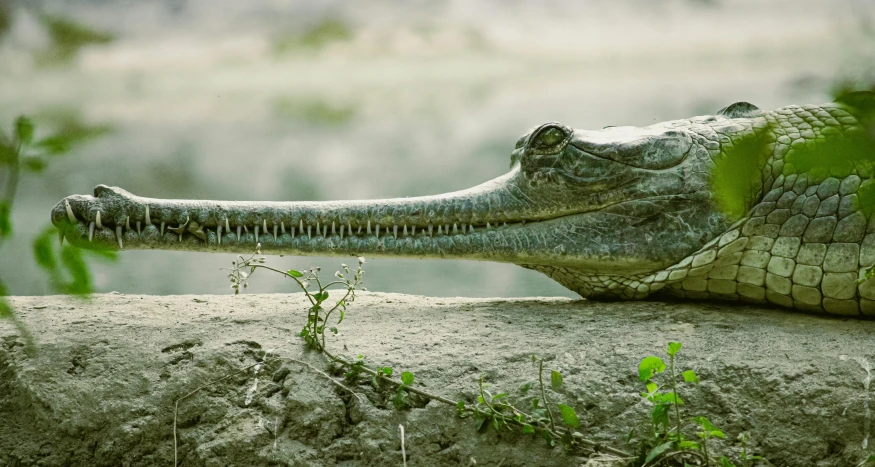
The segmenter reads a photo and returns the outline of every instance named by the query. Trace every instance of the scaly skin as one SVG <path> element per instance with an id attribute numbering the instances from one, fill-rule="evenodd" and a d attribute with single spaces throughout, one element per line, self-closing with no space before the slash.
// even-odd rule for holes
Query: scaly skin
<path id="1" fill-rule="evenodd" d="M 154 249 L 248 253 L 259 243 L 266 254 L 455 258 L 508 262 L 542 272 L 584 297 L 598 299 L 642 299 L 658 291 L 692 299 L 709 298 L 775 304 L 801 310 L 875 318 L 875 279 L 857 282 L 875 261 L 875 220 L 869 207 L 875 191 L 872 169 L 874 133 L 858 102 L 871 102 L 871 95 L 854 100 L 821 105 L 791 106 L 766 113 L 746 103 L 736 103 L 716 115 L 666 122 L 643 128 L 609 127 L 599 131 L 574 130 L 558 123 L 543 124 L 520 138 L 512 154 L 510 173 L 470 189 L 436 196 L 364 201 L 312 202 L 236 202 L 150 199 L 138 197 L 116 187 L 97 186 L 93 196 L 76 195 L 65 198 L 53 210 L 52 219 L 64 238 L 81 248 Z"/>

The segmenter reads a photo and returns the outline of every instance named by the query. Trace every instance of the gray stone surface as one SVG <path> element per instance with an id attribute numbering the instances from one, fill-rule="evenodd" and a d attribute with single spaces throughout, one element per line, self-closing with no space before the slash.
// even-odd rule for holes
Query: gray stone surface
<path id="1" fill-rule="evenodd" d="M 416 385 L 454 399 L 475 398 L 477 378 L 482 375 L 493 391 L 511 391 L 537 375 L 530 356 L 537 355 L 565 375 L 565 387 L 550 398 L 576 408 L 587 436 L 625 450 L 628 430 L 646 420 L 649 408 L 640 398 L 636 369 L 641 357 L 663 354 L 668 341 L 680 341 L 679 369 L 694 369 L 703 380 L 699 386 L 683 386 L 684 414 L 706 416 L 729 435 L 718 448 L 733 454 L 739 448 L 733 441 L 741 431 L 750 431 L 757 451 L 778 466 L 847 467 L 864 459 L 864 439 L 871 441 L 872 388 L 864 384 L 875 357 L 875 322 L 809 315 L 745 305 L 656 302 L 604 303 L 547 298 L 505 300 L 433 298 L 364 292 L 350 309 L 337 337 L 329 337 L 329 349 L 416 374 Z M 36 354 L 26 356 L 19 331 L 6 319 L 0 326 L 0 465 L 80 466 L 173 465 L 172 401 L 198 386 L 254 363 L 261 351 L 326 367 L 318 356 L 304 351 L 295 335 L 306 313 L 302 295 L 184 296 L 130 296 L 107 293 L 87 302 L 63 297 L 11 297 L 19 318 L 36 339 Z M 398 424 L 405 425 L 408 465 L 549 466 L 583 465 L 586 460 L 546 448 L 541 440 L 508 433 L 477 435 L 471 420 L 458 420 L 453 409 L 431 402 L 402 412 L 392 409 L 388 396 L 363 383 L 351 386 L 363 397 L 358 403 L 322 377 L 294 364 L 267 366 L 257 375 L 259 387 L 249 405 L 245 396 L 256 380 L 251 371 L 216 383 L 180 405 L 179 440 L 180 465 L 346 465 L 402 465 Z M 739 283 L 738 293 L 764 298 L 764 288 Z M 823 304 L 841 313 L 848 301 L 829 299 Z M 818 289 L 794 285 L 792 295 L 819 294 Z"/>

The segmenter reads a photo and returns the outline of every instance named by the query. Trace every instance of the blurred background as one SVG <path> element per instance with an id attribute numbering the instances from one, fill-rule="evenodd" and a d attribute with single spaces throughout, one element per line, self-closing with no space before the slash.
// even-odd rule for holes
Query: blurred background
<path id="1" fill-rule="evenodd" d="M 119 186 L 144 197 L 243 200 L 304 200 L 359 199 L 424 195 L 466 188 L 506 172 L 514 141 L 530 127 L 550 120 L 592 130 L 608 125 L 638 125 L 711 113 L 742 99 L 764 108 L 829 101 L 838 89 L 870 86 L 875 80 L 875 3 L 871 0 L 538 0 L 350 1 L 119 0 L 0 0 L 0 127 L 9 133 L 18 114 L 32 115 L 39 132 L 66 132 L 82 139 L 67 155 L 52 158 L 43 173 L 23 175 L 12 212 L 14 234 L 0 249 L 0 271 L 12 295 L 50 293 L 32 257 L 32 240 L 47 224 L 51 207 L 65 195 L 88 193 L 99 183 Z M 474 262 L 368 259 L 366 285 L 371 290 L 442 296 L 574 296 L 548 278 L 513 265 Z M 115 263 L 93 265 L 95 290 L 153 294 L 232 293 L 221 267 L 230 265 L 232 255 L 149 251 L 122 252 Z M 335 269 L 344 258 L 288 257 L 269 260 L 276 267 Z M 249 286 L 252 292 L 289 291 L 289 282 L 261 273 Z"/>

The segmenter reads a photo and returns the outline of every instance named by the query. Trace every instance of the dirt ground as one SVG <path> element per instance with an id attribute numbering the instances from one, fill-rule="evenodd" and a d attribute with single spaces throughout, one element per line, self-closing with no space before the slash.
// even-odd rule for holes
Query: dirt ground
<path id="1" fill-rule="evenodd" d="M 474 400 L 480 375 L 494 392 L 509 391 L 513 397 L 521 384 L 538 376 L 531 359 L 534 354 L 564 374 L 565 386 L 550 399 L 576 408 L 585 436 L 620 449 L 635 450 L 626 440 L 632 427 L 646 427 L 649 406 L 641 398 L 636 364 L 647 355 L 663 356 L 668 341 L 683 341 L 678 368 L 696 370 L 702 383 L 684 388 L 685 414 L 706 416 L 728 434 L 718 450 L 738 452 L 737 435 L 746 430 L 754 441 L 753 450 L 779 466 L 852 466 L 873 452 L 871 362 L 875 362 L 875 322 L 837 319 L 748 306 L 658 302 L 598 303 L 552 298 L 510 299 L 451 299 L 362 292 L 329 344 L 332 351 L 415 374 L 415 385 L 453 399 Z M 175 399 L 204 384 L 255 363 L 264 353 L 304 361 L 325 371 L 325 360 L 305 350 L 297 336 L 306 314 L 302 295 L 154 296 L 103 294 L 86 301 L 61 296 L 11 297 L 19 319 L 36 341 L 34 353 L 28 354 L 20 330 L 9 320 L 0 322 L 0 466 L 105 466 L 174 465 L 173 408 Z M 507 432 L 478 434 L 471 419 L 458 419 L 453 407 L 414 398 L 414 408 L 395 410 L 390 393 L 375 390 L 366 379 L 351 388 L 359 395 L 353 397 L 307 367 L 291 362 L 266 365 L 215 383 L 179 404 L 178 465 L 399 466 L 403 463 L 398 425 L 404 425 L 407 466 L 584 466 L 588 460 L 548 448 L 542 439 Z"/>

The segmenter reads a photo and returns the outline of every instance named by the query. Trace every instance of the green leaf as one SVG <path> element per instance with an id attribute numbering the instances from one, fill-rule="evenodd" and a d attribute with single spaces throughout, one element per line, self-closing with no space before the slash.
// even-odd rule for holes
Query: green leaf
<path id="1" fill-rule="evenodd" d="M 650 450 L 648 454 L 645 459 L 645 464 L 650 462 L 670 448 L 673 442 L 667 442 L 656 446 Z"/>
<path id="2" fill-rule="evenodd" d="M 709 431 L 719 431 L 718 428 L 713 425 L 708 419 L 703 416 L 698 416 L 693 418 L 697 425 L 704 430 Z"/>
<path id="3" fill-rule="evenodd" d="M 66 245 L 62 248 L 61 255 L 61 261 L 64 266 L 72 278 L 72 281 L 64 285 L 62 292 L 72 294 L 81 295 L 85 295 L 92 292 L 91 279 L 90 273 L 86 264 L 82 256 L 82 250 L 71 246 Z"/>
<path id="4" fill-rule="evenodd" d="M 58 268 L 53 249 L 53 239 L 55 232 L 54 226 L 44 230 L 33 242 L 33 254 L 36 261 L 39 266 L 51 272 L 55 272 Z"/>
<path id="5" fill-rule="evenodd" d="M 557 391 L 561 389 L 563 383 L 563 379 L 561 373 L 555 370 L 551 370 L 551 386 L 554 391 Z"/>
<path id="6" fill-rule="evenodd" d="M 337 333 L 338 335 L 338 329 L 335 327 L 329 327 L 329 331 L 336 335 Z"/>
<path id="7" fill-rule="evenodd" d="M 718 459 L 718 463 L 719 467 L 736 467 L 727 457 L 723 456 Z"/>
<path id="8" fill-rule="evenodd" d="M 36 156 L 32 156 L 24 158 L 23 163 L 23 167 L 27 170 L 31 172 L 38 173 L 43 171 L 47 167 L 47 162 L 42 157 Z"/>
<path id="9" fill-rule="evenodd" d="M 667 368 L 664 362 L 661 358 L 654 356 L 648 356 L 641 360 L 638 370 L 639 375 L 639 379 L 641 382 L 645 382 L 651 379 L 656 374 L 663 372 Z"/>
<path id="10" fill-rule="evenodd" d="M 682 347 L 682 343 L 678 342 L 669 342 L 667 350 L 667 352 L 669 356 L 673 356 L 677 354 L 681 349 Z"/>
<path id="11" fill-rule="evenodd" d="M 533 426 L 529 424 L 523 422 L 522 427 L 522 432 L 525 434 L 534 434 L 535 430 Z"/>
<path id="12" fill-rule="evenodd" d="M 671 403 L 679 405 L 684 405 L 683 401 L 676 393 L 672 392 L 668 392 L 659 396 L 659 397 L 663 403 Z"/>
<path id="13" fill-rule="evenodd" d="M 694 441 L 684 440 L 685 441 L 681 441 L 677 444 L 678 449 L 685 450 L 695 450 L 699 449 L 700 445 L 700 443 Z"/>
<path id="14" fill-rule="evenodd" d="M 10 235 L 12 231 L 11 216 L 11 208 L 6 201 L 0 200 L 0 238 L 6 237 Z"/>
<path id="15" fill-rule="evenodd" d="M 684 377 L 685 382 L 699 384 L 700 380 L 696 373 L 692 370 L 687 370 L 682 373 L 683 379 Z"/>
<path id="16" fill-rule="evenodd" d="M 569 426 L 573 428 L 579 427 L 579 419 L 577 415 L 575 410 L 571 407 L 564 404 L 557 404 L 560 410 L 561 416 L 564 422 Z"/>
<path id="17" fill-rule="evenodd" d="M 647 390 L 648 394 L 652 394 L 656 392 L 659 388 L 657 384 L 649 380 L 645 386 Z"/>
<path id="18" fill-rule="evenodd" d="M 459 401 L 458 401 L 456 405 L 458 410 L 464 410 L 465 408 L 465 402 L 461 400 Z"/>
<path id="19" fill-rule="evenodd" d="M 527 381 L 525 382 L 519 386 L 518 391 L 523 395 L 525 396 L 531 389 L 534 383 L 533 381 Z"/>
<path id="20" fill-rule="evenodd" d="M 393 369 L 390 367 L 383 367 L 379 369 L 384 375 L 388 377 L 392 376 L 393 372 Z"/>
<path id="21" fill-rule="evenodd" d="M 5 293 L 2 295 L 0 295 L 0 319 L 11 318 L 13 315 L 13 310 L 11 306 L 3 295 L 5 295 Z"/>
<path id="22" fill-rule="evenodd" d="M 287 274 L 290 276 L 298 278 L 299 277 L 304 277 L 304 274 L 299 271 L 291 269 L 287 271 Z"/>
<path id="23" fill-rule="evenodd" d="M 402 372 L 401 377 L 403 384 L 408 385 L 408 386 L 413 384 L 414 382 L 414 374 L 411 372 L 404 371 L 406 372 Z"/>
<path id="24" fill-rule="evenodd" d="M 24 145 L 29 145 L 32 143 L 34 134 L 35 126 L 32 120 L 25 116 L 19 116 L 16 121 L 16 139 L 19 144 Z"/>

